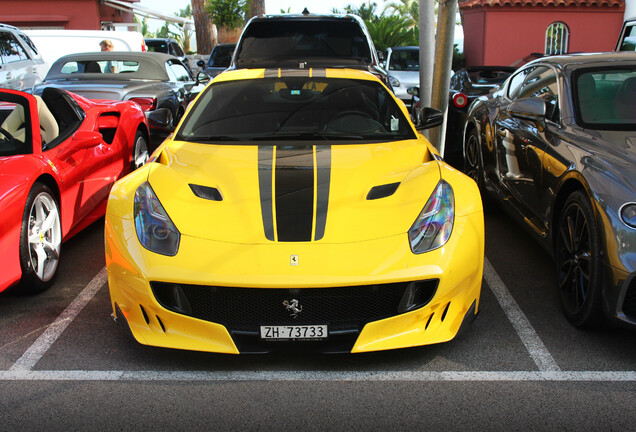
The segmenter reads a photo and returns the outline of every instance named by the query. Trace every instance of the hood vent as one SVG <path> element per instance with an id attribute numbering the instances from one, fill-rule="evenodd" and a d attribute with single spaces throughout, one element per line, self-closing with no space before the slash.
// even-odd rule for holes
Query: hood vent
<path id="1" fill-rule="evenodd" d="M 400 182 L 388 184 L 373 187 L 369 192 L 366 198 L 368 200 L 374 200 L 384 198 L 393 195 L 399 186 Z"/>
<path id="2" fill-rule="evenodd" d="M 196 196 L 205 199 L 215 201 L 222 201 L 223 198 L 220 192 L 217 188 L 198 185 L 193 184 L 189 184 L 191 189 Z"/>

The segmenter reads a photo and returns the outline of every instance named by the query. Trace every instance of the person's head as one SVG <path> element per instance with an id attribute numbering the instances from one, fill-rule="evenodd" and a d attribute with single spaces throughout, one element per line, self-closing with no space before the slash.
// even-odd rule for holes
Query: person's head
<path id="1" fill-rule="evenodd" d="M 101 41 L 99 45 L 100 45 L 101 51 L 113 51 L 114 47 L 112 41 L 108 40 L 104 40 L 102 41 Z"/>

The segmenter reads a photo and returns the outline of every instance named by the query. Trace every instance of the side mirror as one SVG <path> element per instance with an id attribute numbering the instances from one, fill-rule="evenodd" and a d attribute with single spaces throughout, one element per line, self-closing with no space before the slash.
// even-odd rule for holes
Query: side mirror
<path id="1" fill-rule="evenodd" d="M 408 88 L 407 89 L 407 94 L 408 94 L 415 97 L 419 97 L 419 87 L 410 87 Z"/>
<path id="2" fill-rule="evenodd" d="M 546 107 L 545 102 L 543 99 L 536 97 L 532 97 L 518 100 L 509 104 L 508 111 L 511 116 L 522 119 L 539 122 L 545 120 L 546 112 Z"/>
<path id="3" fill-rule="evenodd" d="M 103 142 L 103 135 L 99 132 L 88 130 L 79 130 L 74 133 L 72 138 L 73 148 L 80 149 L 93 147 Z"/>
<path id="4" fill-rule="evenodd" d="M 428 107 L 424 107 L 419 109 L 419 120 L 416 129 L 421 130 L 427 129 L 441 125 L 442 125 L 444 118 L 443 113 L 439 110 Z"/>
<path id="5" fill-rule="evenodd" d="M 169 109 L 165 108 L 161 108 L 151 112 L 147 114 L 147 118 L 149 126 L 154 129 L 158 129 L 171 130 L 173 119 L 172 113 Z"/>
<path id="6" fill-rule="evenodd" d="M 197 62 L 197 66 L 201 68 L 204 68 L 205 67 L 205 63 L 204 60 L 200 59 Z"/>
<path id="7" fill-rule="evenodd" d="M 200 84 L 207 84 L 210 80 L 210 76 L 207 74 L 203 72 L 199 72 L 196 77 L 196 81 L 195 86 L 199 85 Z"/>

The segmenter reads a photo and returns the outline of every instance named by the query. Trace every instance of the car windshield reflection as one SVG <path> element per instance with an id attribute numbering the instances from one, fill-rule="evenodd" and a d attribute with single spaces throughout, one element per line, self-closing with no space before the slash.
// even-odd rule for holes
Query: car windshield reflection
<path id="1" fill-rule="evenodd" d="M 177 135 L 178 140 L 204 142 L 290 140 L 383 140 L 388 141 L 414 139 L 415 135 L 410 124 L 393 98 L 380 83 L 363 80 L 295 77 L 291 78 L 277 78 L 213 83 L 200 98 L 185 120 Z"/>

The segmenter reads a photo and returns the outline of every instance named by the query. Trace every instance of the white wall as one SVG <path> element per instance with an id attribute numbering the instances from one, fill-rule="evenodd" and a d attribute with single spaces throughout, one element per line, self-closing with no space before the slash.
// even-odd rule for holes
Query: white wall
<path id="1" fill-rule="evenodd" d="M 625 13 L 624 17 L 627 18 L 636 17 L 636 0 L 625 0 Z"/>

